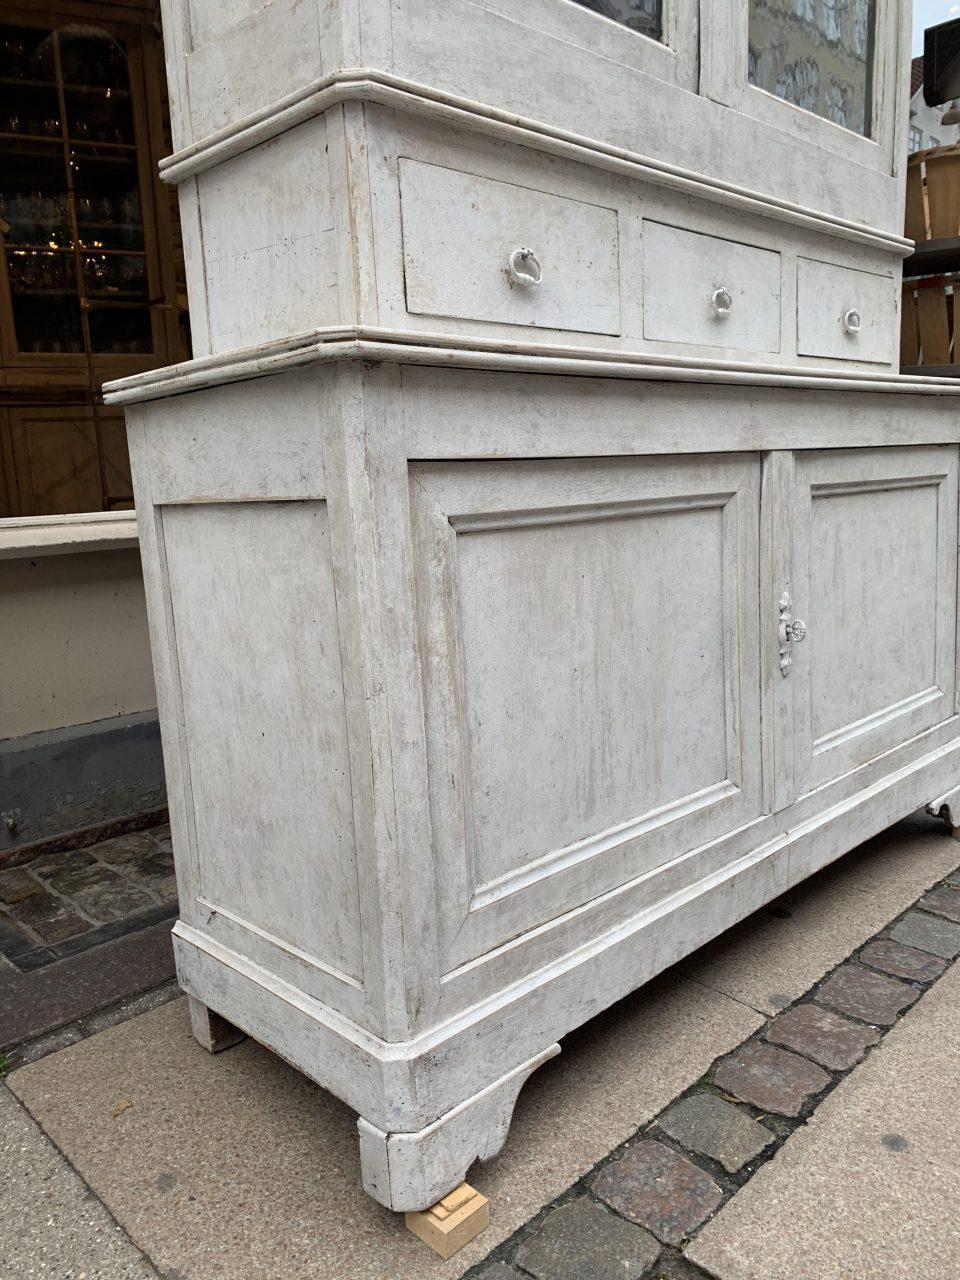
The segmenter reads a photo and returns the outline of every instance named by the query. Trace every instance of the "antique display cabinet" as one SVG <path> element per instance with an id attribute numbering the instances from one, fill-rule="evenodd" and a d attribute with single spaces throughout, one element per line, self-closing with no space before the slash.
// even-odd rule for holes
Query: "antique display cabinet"
<path id="1" fill-rule="evenodd" d="M 275 1050 L 358 1111 L 364 1186 L 393 1209 L 423 1209 L 503 1144 L 519 1088 L 565 1033 L 826 863 L 925 802 L 949 806 L 960 779 L 957 661 L 958 385 L 897 373 L 910 8 L 890 0 L 844 0 L 808 8 L 777 0 L 244 0 L 167 0 L 163 15 L 176 151 L 161 167 L 181 195 L 195 359 L 111 384 L 110 403 L 126 406 L 181 890 L 176 959 L 201 1038 L 215 1044 L 221 1016 Z"/>

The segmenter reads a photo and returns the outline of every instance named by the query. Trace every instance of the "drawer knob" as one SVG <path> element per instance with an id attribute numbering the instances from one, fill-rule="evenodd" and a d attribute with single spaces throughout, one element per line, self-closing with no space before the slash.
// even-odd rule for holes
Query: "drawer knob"
<path id="1" fill-rule="evenodd" d="M 713 292 L 711 296 L 711 300 L 714 310 L 718 317 L 725 318 L 731 313 L 733 302 L 732 296 L 728 289 L 724 286 L 719 286 Z"/>
<path id="2" fill-rule="evenodd" d="M 508 266 L 511 277 L 516 284 L 527 287 L 540 285 L 542 278 L 542 269 L 541 264 L 534 251 L 528 248 L 522 247 L 512 251 L 508 260 Z"/>
<path id="3" fill-rule="evenodd" d="M 862 320 L 861 313 L 855 308 L 851 308 L 845 311 L 842 321 L 845 330 L 848 334 L 855 335 L 860 333 L 862 325 Z"/>

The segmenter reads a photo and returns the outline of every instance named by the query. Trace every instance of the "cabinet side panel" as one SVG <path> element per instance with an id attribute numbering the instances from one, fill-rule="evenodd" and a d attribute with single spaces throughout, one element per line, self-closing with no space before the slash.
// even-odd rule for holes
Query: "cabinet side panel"
<path id="1" fill-rule="evenodd" d="M 264 5 L 258 0 L 234 0 L 227 6 L 216 0 L 190 0 L 191 51 L 186 58 L 186 79 L 196 138 L 218 130 L 274 102 L 278 97 L 332 70 L 337 65 L 339 28 L 336 0 L 272 0 Z"/>
<path id="2" fill-rule="evenodd" d="M 160 508 L 163 549 L 175 638 L 176 662 L 192 797 L 192 820 L 201 902 L 358 982 L 362 979 L 359 901 L 339 633 L 326 504 L 323 500 L 174 505 Z"/>
<path id="3" fill-rule="evenodd" d="M 339 321 L 335 238 L 323 121 L 317 118 L 202 174 L 197 180 L 201 219 L 204 267 L 209 313 L 209 344 L 211 353 L 266 342 Z"/>

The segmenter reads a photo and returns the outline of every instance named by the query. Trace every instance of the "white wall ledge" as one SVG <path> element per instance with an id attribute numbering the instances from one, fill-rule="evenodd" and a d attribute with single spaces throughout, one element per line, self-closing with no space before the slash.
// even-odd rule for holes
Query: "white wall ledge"
<path id="1" fill-rule="evenodd" d="M 23 559 L 38 556 L 138 547 L 137 522 L 135 512 L 123 511 L 32 517 L 19 517 L 0 519 L 0 560 Z"/>

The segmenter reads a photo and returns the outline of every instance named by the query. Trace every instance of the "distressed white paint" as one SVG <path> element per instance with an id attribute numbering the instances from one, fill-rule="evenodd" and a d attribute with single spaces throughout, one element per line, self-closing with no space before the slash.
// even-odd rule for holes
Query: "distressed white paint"
<path id="1" fill-rule="evenodd" d="M 888 0 L 881 4 L 877 136 L 836 140 L 836 127 L 778 103 L 767 108 L 743 82 L 742 0 L 668 4 L 666 42 L 657 45 L 561 0 L 351 0 L 223 6 L 166 2 L 179 151 L 164 170 L 187 189 L 191 297 L 203 300 L 197 360 L 114 384 L 107 397 L 127 405 L 181 900 L 174 945 L 202 1040 L 215 1042 L 203 1005 L 279 1052 L 359 1112 L 364 1186 L 391 1208 L 424 1208 L 502 1144 L 520 1085 L 567 1032 L 787 888 L 920 804 L 956 792 L 960 760 L 957 672 L 958 383 L 896 374 L 902 159 L 893 142 L 903 95 L 890 70 L 904 33 Z M 510 253 L 524 247 L 537 255 L 541 285 L 510 276 Z M 837 330 L 850 309 L 861 311 L 859 335 Z M 222 87 L 202 80 L 220 57 Z"/>
<path id="2" fill-rule="evenodd" d="M 891 279 L 887 276 L 799 257 L 797 261 L 797 355 L 886 363 L 889 359 L 889 335 L 896 332 L 898 324 L 897 300 L 890 287 Z M 846 320 L 852 310 L 857 315 Z"/>
<path id="3" fill-rule="evenodd" d="M 647 219 L 643 220 L 644 336 L 652 340 L 773 353 L 780 351 L 781 300 L 780 295 L 781 257 L 777 252 L 666 225 Z"/>
<path id="4" fill-rule="evenodd" d="M 620 333 L 619 231 L 615 210 L 403 158 L 399 163 L 406 302 L 411 313 L 608 334 Z M 519 247 L 529 249 L 539 263 L 540 282 L 526 283 L 508 268 L 511 256 Z"/>

